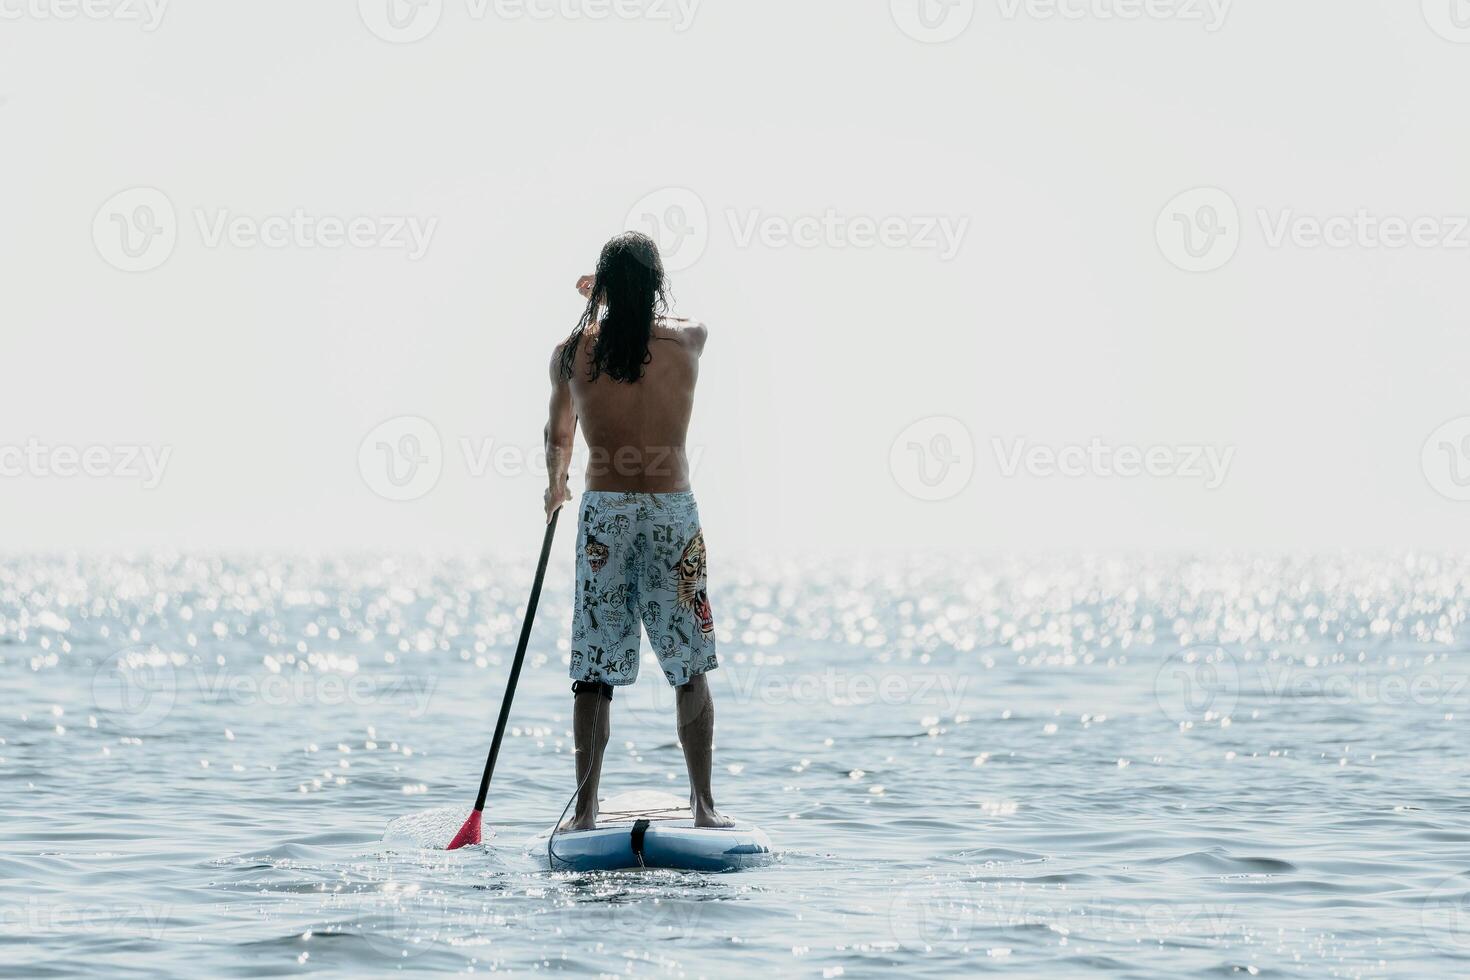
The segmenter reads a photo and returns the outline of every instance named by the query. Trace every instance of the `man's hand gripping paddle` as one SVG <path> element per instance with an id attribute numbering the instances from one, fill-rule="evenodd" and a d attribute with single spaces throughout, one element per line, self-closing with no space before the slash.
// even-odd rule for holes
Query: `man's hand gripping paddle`
<path id="1" fill-rule="evenodd" d="M 548 522 L 519 640 L 481 782 L 474 810 L 447 846 L 446 850 L 454 850 L 467 845 L 480 844 L 482 839 L 482 815 L 493 771 L 501 745 L 509 714 L 530 636 L 560 510 L 556 510 Z"/>

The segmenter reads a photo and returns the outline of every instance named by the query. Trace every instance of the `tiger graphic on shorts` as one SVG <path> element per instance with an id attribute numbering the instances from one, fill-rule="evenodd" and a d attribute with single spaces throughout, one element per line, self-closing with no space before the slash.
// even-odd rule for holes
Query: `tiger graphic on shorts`
<path id="1" fill-rule="evenodd" d="M 599 573 L 606 564 L 610 554 L 610 550 L 606 544 L 600 541 L 596 537 L 589 534 L 586 541 L 585 550 L 588 565 L 594 574 Z"/>
<path id="2" fill-rule="evenodd" d="M 677 588 L 677 600 L 680 605 L 692 612 L 702 633 L 710 633 L 713 629 L 713 617 L 707 591 L 706 554 L 702 529 L 697 531 L 687 544 L 675 568 L 678 577 Z"/>

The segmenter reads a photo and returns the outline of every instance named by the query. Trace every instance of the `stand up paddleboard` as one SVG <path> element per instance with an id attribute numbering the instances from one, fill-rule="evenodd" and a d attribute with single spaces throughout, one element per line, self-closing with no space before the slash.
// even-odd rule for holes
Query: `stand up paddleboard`
<path id="1" fill-rule="evenodd" d="M 624 793 L 601 802 L 597 829 L 542 834 L 527 844 L 526 853 L 543 867 L 555 871 L 585 871 L 654 868 L 715 872 L 736 870 L 765 863 L 773 857 L 769 839 L 760 829 L 738 821 L 733 828 L 695 828 L 688 802 L 670 794 L 647 790 Z"/>

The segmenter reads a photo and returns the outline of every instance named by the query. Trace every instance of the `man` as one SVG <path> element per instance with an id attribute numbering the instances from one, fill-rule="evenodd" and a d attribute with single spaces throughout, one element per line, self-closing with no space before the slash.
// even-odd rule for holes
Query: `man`
<path id="1" fill-rule="evenodd" d="M 588 304 L 575 330 L 555 349 L 550 366 L 552 393 L 545 443 L 550 483 L 545 496 L 547 519 L 570 498 L 567 467 L 579 421 L 590 450 L 576 544 L 576 578 L 571 659 L 578 786 L 577 810 L 562 830 L 595 828 L 601 766 L 610 731 L 609 716 L 614 687 L 633 684 L 639 671 L 640 623 L 676 696 L 677 722 L 691 787 L 691 807 L 696 827 L 724 827 L 732 824 L 715 809 L 711 789 L 713 704 L 704 673 L 717 667 L 712 613 L 707 593 L 704 537 L 690 483 L 685 442 L 707 327 L 667 315 L 668 293 L 657 245 L 643 234 L 629 233 L 613 238 L 602 250 L 595 275 L 582 277 L 576 286 Z"/>

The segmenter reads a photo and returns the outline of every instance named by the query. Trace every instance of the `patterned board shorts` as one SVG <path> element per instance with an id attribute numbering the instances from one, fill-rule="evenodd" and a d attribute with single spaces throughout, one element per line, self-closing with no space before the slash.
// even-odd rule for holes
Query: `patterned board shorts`
<path id="1" fill-rule="evenodd" d="M 713 617 L 707 591 L 705 546 L 695 499 L 690 492 L 657 494 L 586 491 L 582 496 L 577 548 L 570 676 L 575 680 L 621 686 L 633 683 L 638 675 L 642 623 L 669 684 L 680 687 L 692 677 L 717 668 Z"/>

